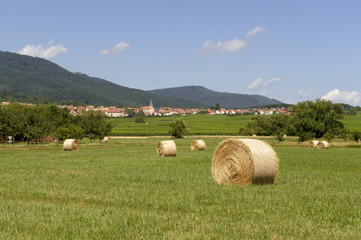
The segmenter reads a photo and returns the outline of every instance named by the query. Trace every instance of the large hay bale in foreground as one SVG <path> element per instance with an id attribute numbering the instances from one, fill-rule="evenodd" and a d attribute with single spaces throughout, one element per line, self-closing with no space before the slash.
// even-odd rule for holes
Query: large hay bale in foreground
<path id="1" fill-rule="evenodd" d="M 310 140 L 309 148 L 317 148 L 317 144 L 320 142 L 317 140 L 312 140 L 311 142 Z"/>
<path id="2" fill-rule="evenodd" d="M 193 142 L 192 140 L 191 146 L 191 150 L 204 150 L 206 149 L 206 145 L 204 141 L 202 140 L 194 140 Z"/>
<path id="3" fill-rule="evenodd" d="M 158 146 L 157 149 L 158 156 L 164 157 L 171 156 L 176 156 L 176 145 L 174 141 L 170 140 L 168 141 L 162 141 L 158 142 Z"/>
<path id="4" fill-rule="evenodd" d="M 79 145 L 77 139 L 66 139 L 63 144 L 63 150 L 66 151 L 78 151 L 79 149 Z"/>
<path id="5" fill-rule="evenodd" d="M 278 171 L 278 163 L 279 161 L 276 154 L 270 145 L 262 141 L 254 139 L 229 139 L 220 143 L 215 150 L 212 162 L 212 173 L 213 177 L 217 183 L 245 185 L 256 184 L 265 184 L 272 183 L 275 181 Z"/>
<path id="6" fill-rule="evenodd" d="M 329 149 L 329 143 L 326 141 L 319 141 L 317 145 L 317 148 L 320 149 Z"/>

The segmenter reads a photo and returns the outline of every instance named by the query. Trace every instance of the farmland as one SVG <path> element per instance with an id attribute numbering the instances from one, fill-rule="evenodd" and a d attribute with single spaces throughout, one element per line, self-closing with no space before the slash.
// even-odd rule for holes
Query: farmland
<path id="1" fill-rule="evenodd" d="M 183 119 L 186 123 L 189 129 L 190 135 L 237 135 L 240 127 L 245 126 L 252 116 L 233 116 L 217 115 L 213 116 L 205 115 L 188 115 L 184 116 L 178 116 L 162 117 L 146 118 L 146 123 L 136 123 L 133 118 L 127 118 L 109 119 L 113 126 L 112 135 L 135 136 L 145 136 L 164 135 L 168 135 L 168 132 L 170 123 L 179 119 Z"/>
<path id="2" fill-rule="evenodd" d="M 156 155 L 157 141 L 168 138 L 146 138 L 140 139 L 112 138 L 108 144 L 95 143 L 90 144 L 83 140 L 79 152 L 65 152 L 61 150 L 61 144 L 42 144 L 26 146 L 20 143 L 13 145 L 0 145 L 0 239 L 215 239 L 361 239 L 361 197 L 359 172 L 361 165 L 359 145 L 351 142 L 333 142 L 330 150 L 309 149 L 306 144 L 298 144 L 296 138 L 288 138 L 285 142 L 279 143 L 273 138 L 262 138 L 272 145 L 280 160 L 279 173 L 275 184 L 246 186 L 247 187 L 216 185 L 211 176 L 211 162 L 214 149 L 224 138 L 220 137 L 204 138 L 207 145 L 206 151 L 190 151 L 190 142 L 196 138 L 176 139 L 177 149 L 177 157 L 161 158 Z"/>
<path id="3" fill-rule="evenodd" d="M 245 127 L 253 116 L 248 115 L 244 116 L 236 116 L 216 115 L 212 116 L 208 115 L 187 115 L 185 116 L 157 117 L 151 118 L 146 118 L 146 123 L 136 123 L 134 118 L 129 118 L 107 119 L 107 121 L 111 122 L 113 127 L 112 135 L 119 136 L 145 136 L 168 135 L 168 132 L 170 123 L 179 119 L 183 119 L 186 123 L 189 129 L 189 135 L 238 135 L 240 127 Z M 361 115 L 359 111 L 358 115 L 345 115 L 342 121 L 348 130 L 353 131 L 361 131 Z"/>

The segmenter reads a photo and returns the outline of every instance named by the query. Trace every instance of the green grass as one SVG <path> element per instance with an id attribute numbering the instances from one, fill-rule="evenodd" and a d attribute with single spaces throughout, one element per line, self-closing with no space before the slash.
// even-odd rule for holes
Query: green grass
<path id="1" fill-rule="evenodd" d="M 361 204 L 360 171 L 361 167 L 360 148 L 332 148 L 328 150 L 309 149 L 300 145 L 296 147 L 280 147 L 274 144 L 274 140 L 264 138 L 272 144 L 280 159 L 279 175 L 274 185 L 255 185 L 247 187 L 216 185 L 211 176 L 211 163 L 214 149 L 224 138 L 203 138 L 207 144 L 206 151 L 190 151 L 191 138 L 175 140 L 177 145 L 177 157 L 159 158 L 156 153 L 156 145 L 160 138 L 136 139 L 111 139 L 109 144 L 81 144 L 79 152 L 63 152 L 60 145 L 46 144 L 39 148 L 19 144 L 18 148 L 0 147 L 0 239 L 361 239 Z M 298 144 L 290 141 L 291 146 Z"/>
<path id="2" fill-rule="evenodd" d="M 145 136 L 168 135 L 169 125 L 176 120 L 182 119 L 186 122 L 190 135 L 238 135 L 239 128 L 246 126 L 252 116 L 233 116 L 217 115 L 213 116 L 205 115 L 188 115 L 184 116 L 156 117 L 150 118 L 146 118 L 146 123 L 136 123 L 134 118 L 128 118 L 108 119 L 106 120 L 111 122 L 113 127 L 112 131 L 112 135 L 133 136 Z"/>
<path id="3" fill-rule="evenodd" d="M 343 122 L 348 130 L 353 132 L 354 131 L 361 131 L 361 113 L 360 115 L 358 111 L 358 114 L 356 115 L 345 115 L 343 121 Z"/>
<path id="4" fill-rule="evenodd" d="M 216 115 L 212 116 L 208 115 L 188 115 L 184 116 L 158 117 L 150 118 L 146 118 L 146 123 L 136 123 L 134 118 L 130 118 L 106 119 L 111 122 L 113 127 L 112 131 L 112 135 L 119 136 L 154 136 L 169 135 L 168 132 L 170 123 L 180 119 L 184 120 L 188 126 L 190 135 L 238 135 L 239 129 L 246 126 L 247 124 L 253 116 L 234 116 Z M 348 130 L 353 131 L 361 131 L 361 115 L 346 115 L 342 121 Z"/>

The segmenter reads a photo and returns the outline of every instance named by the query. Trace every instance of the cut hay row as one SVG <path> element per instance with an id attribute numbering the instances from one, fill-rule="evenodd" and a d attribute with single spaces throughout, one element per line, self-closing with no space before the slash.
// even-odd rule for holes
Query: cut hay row
<path id="1" fill-rule="evenodd" d="M 191 150 L 204 150 L 206 149 L 206 145 L 204 141 L 202 140 L 194 140 L 193 142 L 192 140 L 191 146 Z"/>
<path id="2" fill-rule="evenodd" d="M 66 151 L 78 151 L 79 149 L 79 145 L 77 139 L 66 139 L 63 144 L 63 150 Z"/>
<path id="3" fill-rule="evenodd" d="M 220 143 L 215 150 L 212 162 L 212 173 L 213 177 L 218 184 L 236 184 L 240 185 L 263 184 L 273 183 L 275 181 L 278 171 L 278 159 L 276 154 L 270 145 L 262 141 L 254 139 L 229 139 Z"/>
<path id="4" fill-rule="evenodd" d="M 157 150 L 158 156 L 165 157 L 172 156 L 176 156 L 176 145 L 174 141 L 170 140 L 168 141 L 162 141 L 158 142 L 158 145 Z"/>

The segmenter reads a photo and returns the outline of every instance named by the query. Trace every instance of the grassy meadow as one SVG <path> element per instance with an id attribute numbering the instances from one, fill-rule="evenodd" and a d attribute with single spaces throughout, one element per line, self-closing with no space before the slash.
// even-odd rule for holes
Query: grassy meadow
<path id="1" fill-rule="evenodd" d="M 309 149 L 306 144 L 298 144 L 296 139 L 288 138 L 285 142 L 279 143 L 272 138 L 262 138 L 272 145 L 280 160 L 279 173 L 275 184 L 268 185 L 236 186 L 218 185 L 213 181 L 211 173 L 211 162 L 215 147 L 226 138 L 218 137 L 203 138 L 207 145 L 206 151 L 190 151 L 190 142 L 196 138 L 176 139 L 177 149 L 177 157 L 159 158 L 156 153 L 157 142 L 166 138 L 112 138 L 109 143 L 96 143 L 90 144 L 83 141 L 78 152 L 64 152 L 60 144 L 51 144 L 27 145 L 20 143 L 13 145 L 0 145 L 0 239 L 361 239 L 361 190 L 360 185 L 361 149 L 353 143 L 347 143 L 355 147 L 341 146 L 334 142 L 329 150 Z"/>
<path id="2" fill-rule="evenodd" d="M 176 120 L 183 119 L 186 123 L 189 129 L 189 135 L 238 135 L 240 127 L 245 127 L 253 116 L 248 115 L 244 116 L 208 115 L 187 115 L 185 116 L 155 117 L 145 119 L 146 123 L 136 123 L 134 118 L 109 118 L 106 120 L 111 122 L 113 127 L 112 131 L 112 135 L 119 136 L 147 136 L 168 135 L 169 125 Z M 342 121 L 348 130 L 353 131 L 361 131 L 361 114 L 356 115 L 345 115 Z"/>

